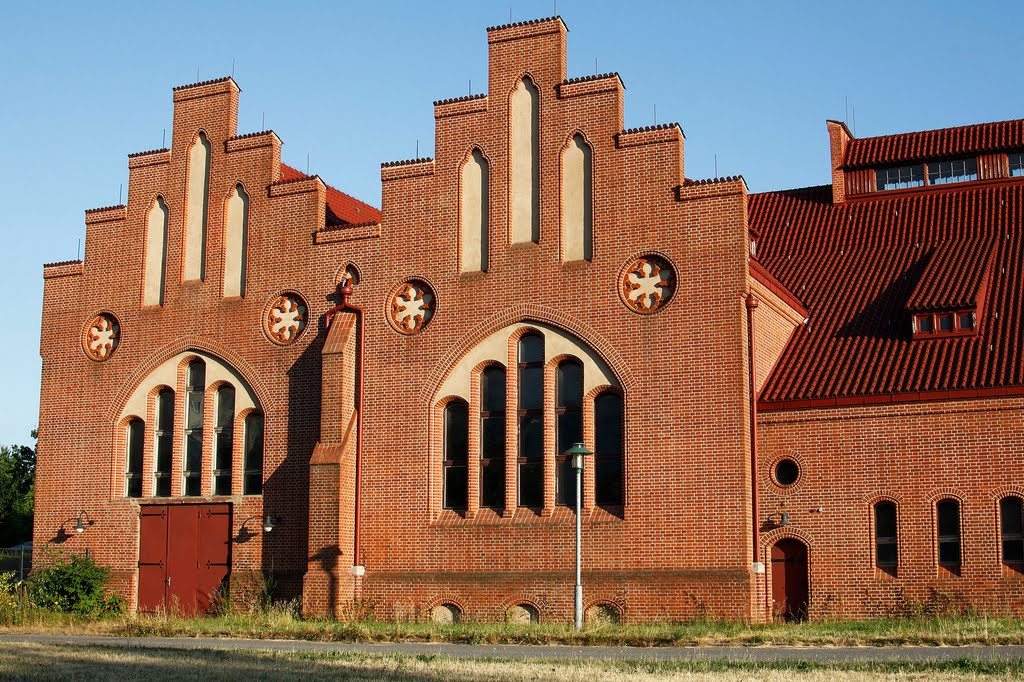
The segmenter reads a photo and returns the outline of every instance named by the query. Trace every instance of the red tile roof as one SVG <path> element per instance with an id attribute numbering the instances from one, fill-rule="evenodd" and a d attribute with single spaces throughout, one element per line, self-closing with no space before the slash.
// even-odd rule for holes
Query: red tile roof
<path id="1" fill-rule="evenodd" d="M 851 140 L 846 148 L 844 166 L 848 168 L 876 166 L 921 161 L 925 159 L 967 155 L 978 153 L 999 151 L 1024 147 L 1024 119 L 972 125 Z"/>
<path id="2" fill-rule="evenodd" d="M 354 225 L 369 223 L 375 223 L 381 221 L 381 213 L 379 209 L 358 200 L 327 184 L 327 210 L 326 227 Z M 283 163 L 280 167 L 280 181 L 287 182 L 306 179 L 312 177 Z"/>
<path id="3" fill-rule="evenodd" d="M 764 386 L 759 400 L 767 405 L 819 399 L 838 399 L 933 391 L 983 390 L 1024 385 L 1024 181 L 996 185 L 966 187 L 901 196 L 879 196 L 854 203 L 832 204 L 831 186 L 750 195 L 749 225 L 760 234 L 757 259 L 809 309 L 809 323 L 797 329 L 771 377 Z M 911 339 L 909 302 L 950 304 L 968 300 L 974 295 L 989 252 L 992 273 L 977 335 L 919 340 Z"/>

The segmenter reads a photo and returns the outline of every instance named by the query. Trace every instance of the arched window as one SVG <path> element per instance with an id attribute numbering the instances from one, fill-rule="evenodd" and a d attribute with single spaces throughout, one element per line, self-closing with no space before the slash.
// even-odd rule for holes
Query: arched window
<path id="1" fill-rule="evenodd" d="M 524 77 L 512 95 L 511 104 L 511 165 L 510 200 L 512 243 L 537 242 L 539 237 L 539 91 L 530 77 Z"/>
<path id="2" fill-rule="evenodd" d="M 489 176 L 488 163 L 479 149 L 474 149 L 463 165 L 461 181 L 461 271 L 466 272 L 486 271 L 488 266 L 489 214 L 489 200 L 488 196 Z"/>
<path id="3" fill-rule="evenodd" d="M 171 483 L 174 419 L 175 415 L 175 396 L 173 391 L 169 389 L 164 389 L 159 392 L 157 399 L 155 441 L 155 465 L 154 469 L 155 489 L 155 495 L 159 497 L 166 497 L 171 495 Z"/>
<path id="4" fill-rule="evenodd" d="M 245 447 L 243 467 L 244 477 L 243 494 L 248 495 L 262 495 L 263 473 L 264 427 L 264 417 L 262 413 L 252 412 L 247 415 L 245 421 Z"/>
<path id="5" fill-rule="evenodd" d="M 144 266 L 144 280 L 143 305 L 163 305 L 166 253 L 166 247 L 168 216 L 168 209 L 162 198 L 158 196 L 154 201 L 147 215 L 146 232 L 146 246 Z"/>
<path id="6" fill-rule="evenodd" d="M 1013 496 L 1003 497 L 1000 503 L 1002 558 L 1003 563 L 1018 568 L 1024 563 L 1024 505 L 1021 498 Z"/>
<path id="7" fill-rule="evenodd" d="M 209 185 L 211 144 L 205 134 L 200 132 L 189 150 L 188 163 L 188 174 L 186 202 L 186 221 L 184 245 L 184 263 L 183 280 L 187 281 L 203 279 L 205 270 L 205 259 L 207 224 L 207 199 Z"/>
<path id="8" fill-rule="evenodd" d="M 542 337 L 536 334 L 526 334 L 519 340 L 518 349 L 518 479 L 519 507 L 543 507 L 544 406 L 544 342 Z"/>
<path id="9" fill-rule="evenodd" d="M 247 242 L 248 236 L 249 197 L 241 184 L 237 184 L 229 196 L 227 204 L 224 252 L 223 293 L 224 297 L 239 297 L 245 295 Z"/>
<path id="10" fill-rule="evenodd" d="M 205 384 L 205 363 L 200 360 L 193 360 L 187 367 L 186 395 L 185 452 L 184 475 L 184 495 L 189 496 L 197 496 L 201 494 Z"/>
<path id="11" fill-rule="evenodd" d="M 505 505 L 506 409 L 506 372 L 504 368 L 496 366 L 489 366 L 481 373 L 480 444 L 481 469 L 480 474 L 480 506 L 485 508 L 502 509 Z"/>
<path id="12" fill-rule="evenodd" d="M 562 240 L 563 260 L 568 261 L 592 259 L 592 150 L 581 134 L 576 134 L 563 152 L 562 161 Z"/>
<path id="13" fill-rule="evenodd" d="M 874 504 L 875 542 L 875 548 L 876 566 L 886 572 L 895 573 L 898 566 L 898 548 L 897 509 L 894 503 L 885 501 Z"/>
<path id="14" fill-rule="evenodd" d="M 140 419 L 133 419 L 128 423 L 126 435 L 126 495 L 130 498 L 138 498 L 142 496 L 142 473 L 143 451 L 145 439 L 145 425 Z"/>
<path id="15" fill-rule="evenodd" d="M 233 427 L 235 407 L 235 389 L 230 385 L 224 385 L 217 390 L 217 407 L 215 433 L 214 484 L 214 495 L 230 495 L 232 479 Z"/>
<path id="16" fill-rule="evenodd" d="M 557 432 L 556 469 L 556 503 L 561 505 L 576 506 L 575 473 L 571 467 L 571 457 L 562 454 L 574 444 L 583 440 L 582 416 L 583 384 L 583 367 L 577 360 L 564 360 L 558 366 L 556 372 L 556 428 Z"/>
<path id="17" fill-rule="evenodd" d="M 444 430 L 444 508 L 463 510 L 468 506 L 468 405 L 461 401 L 454 401 L 447 404 L 444 410 L 443 426 Z"/>
<path id="18" fill-rule="evenodd" d="M 960 503 L 955 499 L 942 499 L 936 505 L 938 564 L 951 569 L 959 569 L 961 562 L 961 539 L 960 516 Z"/>
<path id="19" fill-rule="evenodd" d="M 594 405 L 595 453 L 595 501 L 598 506 L 613 507 L 622 506 L 624 502 L 623 485 L 623 396 L 613 392 L 606 392 L 597 396 Z"/>

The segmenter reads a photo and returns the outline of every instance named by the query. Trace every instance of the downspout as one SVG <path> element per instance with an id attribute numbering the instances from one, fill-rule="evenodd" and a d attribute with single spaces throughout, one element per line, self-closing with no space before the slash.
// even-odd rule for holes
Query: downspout
<path id="1" fill-rule="evenodd" d="M 341 299 L 339 305 L 328 311 L 326 315 L 328 328 L 336 313 L 344 311 L 354 312 L 359 320 L 357 341 L 358 345 L 355 394 L 357 419 L 354 494 L 353 547 L 353 569 L 362 565 L 360 559 L 360 506 L 361 472 L 362 426 L 364 347 L 364 332 L 365 318 L 361 308 L 353 305 L 347 300 L 353 291 L 351 280 L 345 278 L 338 287 L 338 292 Z"/>
<path id="2" fill-rule="evenodd" d="M 752 500 L 752 563 L 757 564 L 759 555 L 759 531 L 758 524 L 759 518 L 757 477 L 758 465 L 757 432 L 757 399 L 756 390 L 754 333 L 753 318 L 754 312 L 758 306 L 758 302 L 752 294 L 748 294 L 746 298 L 748 343 L 749 387 L 750 403 L 749 408 L 750 430 L 750 470 L 751 478 L 750 485 Z"/>

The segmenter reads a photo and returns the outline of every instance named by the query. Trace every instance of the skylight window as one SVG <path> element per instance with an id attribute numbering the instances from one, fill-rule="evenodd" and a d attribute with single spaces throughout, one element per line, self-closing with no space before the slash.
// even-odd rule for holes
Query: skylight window
<path id="1" fill-rule="evenodd" d="M 903 189 L 924 186 L 925 182 L 924 166 L 921 164 L 916 165 L 881 169 L 877 170 L 877 184 L 879 190 L 888 190 Z"/>
<path id="2" fill-rule="evenodd" d="M 947 161 L 929 162 L 927 166 L 928 170 L 928 185 L 936 185 L 978 180 L 977 162 L 975 158 Z"/>
<path id="3" fill-rule="evenodd" d="M 1010 177 L 1019 177 L 1024 176 L 1024 153 L 1008 154 L 1009 162 Z"/>

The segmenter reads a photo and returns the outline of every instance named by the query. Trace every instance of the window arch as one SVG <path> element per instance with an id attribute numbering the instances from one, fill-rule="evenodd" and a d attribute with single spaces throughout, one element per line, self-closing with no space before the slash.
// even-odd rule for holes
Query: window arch
<path id="1" fill-rule="evenodd" d="M 184 245 L 184 259 L 183 281 L 198 280 L 204 279 L 207 224 L 207 211 L 210 168 L 211 145 L 205 133 L 200 131 L 189 150 L 187 175 L 186 210 L 186 221 Z"/>
<path id="2" fill-rule="evenodd" d="M 592 150 L 582 135 L 577 133 L 571 139 L 563 151 L 561 173 L 562 187 L 561 198 L 562 252 L 564 261 L 590 260 L 592 256 Z"/>
<path id="3" fill-rule="evenodd" d="M 230 495 L 232 491 L 232 470 L 235 406 L 235 388 L 228 383 L 218 388 L 216 395 L 216 407 L 214 473 L 214 495 Z"/>
<path id="4" fill-rule="evenodd" d="M 897 507 L 892 501 L 879 501 L 874 506 L 875 554 L 875 561 L 876 567 L 884 571 L 895 575 L 898 567 L 898 538 Z"/>
<path id="5" fill-rule="evenodd" d="M 539 241 L 539 136 L 539 91 L 530 76 L 524 76 L 512 94 L 510 122 L 511 154 L 510 206 L 512 243 Z"/>
<path id="6" fill-rule="evenodd" d="M 263 476 L 264 427 L 264 415 L 260 412 L 251 412 L 246 416 L 245 423 L 243 475 L 243 495 L 257 495 L 262 494 Z"/>
<path id="7" fill-rule="evenodd" d="M 556 503 L 561 505 L 576 506 L 575 474 L 571 466 L 571 458 L 563 453 L 574 444 L 583 441 L 583 424 L 582 415 L 583 393 L 583 366 L 577 359 L 567 359 L 559 363 L 556 369 L 556 435 Z"/>
<path id="8" fill-rule="evenodd" d="M 145 440 L 145 426 L 143 421 L 139 419 L 133 419 L 127 424 L 126 435 L 126 496 L 130 498 L 138 498 L 142 496 L 142 480 L 143 452 Z"/>
<path id="9" fill-rule="evenodd" d="M 163 305 L 165 276 L 167 227 L 168 223 L 168 209 L 162 197 L 157 196 L 147 214 L 144 266 L 143 306 Z"/>
<path id="10" fill-rule="evenodd" d="M 448 509 L 465 510 L 468 505 L 468 457 L 469 445 L 468 441 L 469 419 L 468 403 L 456 399 L 446 405 L 443 412 L 444 472 L 444 507 Z"/>
<path id="11" fill-rule="evenodd" d="M 486 271 L 488 266 L 489 228 L 489 165 L 487 160 L 479 149 L 473 149 L 462 166 L 460 191 L 461 253 L 461 272 Z"/>
<path id="12" fill-rule="evenodd" d="M 480 376 L 480 507 L 502 510 L 505 506 L 506 413 L 506 372 L 504 367 L 492 365 L 484 369 Z"/>
<path id="13" fill-rule="evenodd" d="M 543 475 L 544 443 L 544 338 L 535 333 L 529 333 L 519 338 L 518 346 L 518 505 L 524 507 L 542 507 L 544 494 Z"/>
<path id="14" fill-rule="evenodd" d="M 594 402 L 595 468 L 595 502 L 598 506 L 615 507 L 624 505 L 623 466 L 624 435 L 623 420 L 623 400 L 621 394 L 611 391 L 605 391 L 597 396 Z"/>
<path id="15" fill-rule="evenodd" d="M 202 360 L 195 359 L 188 364 L 186 376 L 186 408 L 184 438 L 185 442 L 184 483 L 184 495 L 189 496 L 199 496 L 201 491 L 205 389 L 206 365 Z"/>
<path id="16" fill-rule="evenodd" d="M 936 505 L 937 555 L 939 564 L 951 570 L 958 571 L 962 562 L 961 545 L 961 525 L 960 504 L 958 500 L 949 498 L 937 501 Z"/>
<path id="17" fill-rule="evenodd" d="M 154 481 L 155 487 L 155 497 L 166 497 L 171 495 L 171 484 L 173 449 L 173 436 L 175 413 L 175 394 L 170 388 L 164 388 L 158 393 L 156 410 L 155 451 Z"/>
<path id="18" fill-rule="evenodd" d="M 238 183 L 229 195 L 226 208 L 223 281 L 223 296 L 228 297 L 239 297 L 245 295 L 249 212 L 249 197 L 242 184 Z"/>
<path id="19" fill-rule="evenodd" d="M 1024 566 L 1024 502 L 1020 497 L 1008 496 L 1000 499 L 1001 554 L 1003 563 L 1016 569 Z"/>

